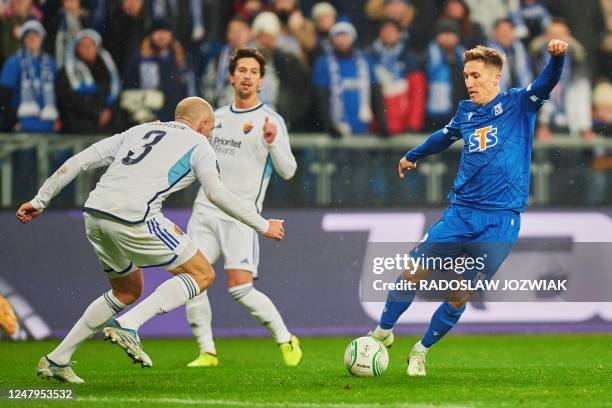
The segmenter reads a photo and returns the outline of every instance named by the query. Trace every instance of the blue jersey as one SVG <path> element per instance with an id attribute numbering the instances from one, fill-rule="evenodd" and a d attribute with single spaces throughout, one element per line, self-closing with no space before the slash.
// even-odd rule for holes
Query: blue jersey
<path id="1" fill-rule="evenodd" d="M 482 106 L 476 104 L 468 100 L 461 101 L 454 117 L 446 127 L 430 136 L 424 143 L 414 148 L 405 155 L 408 160 L 414 162 L 430 154 L 436 153 L 445 149 L 457 140 L 463 139 L 464 147 L 458 173 L 449 195 L 451 203 L 484 210 L 507 210 L 523 212 L 527 203 L 530 178 L 530 165 L 534 128 L 537 110 L 541 107 L 558 81 L 563 62 L 563 57 L 553 57 L 537 79 L 527 87 L 500 93 L 490 102 Z"/>

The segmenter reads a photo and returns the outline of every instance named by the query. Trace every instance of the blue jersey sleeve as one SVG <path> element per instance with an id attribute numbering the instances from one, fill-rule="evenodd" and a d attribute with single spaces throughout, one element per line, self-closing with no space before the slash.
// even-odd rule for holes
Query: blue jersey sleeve
<path id="1" fill-rule="evenodd" d="M 408 161 L 415 162 L 429 155 L 438 153 L 446 149 L 462 136 L 459 129 L 459 125 L 461 110 L 461 105 L 451 121 L 444 128 L 437 131 L 430 135 L 423 143 L 407 152 L 405 156 Z"/>
<path id="2" fill-rule="evenodd" d="M 559 81 L 562 72 L 564 60 L 564 56 L 552 56 L 546 65 L 535 80 L 525 88 L 518 91 L 525 100 L 525 104 L 528 110 L 535 112 L 542 106 L 549 97 L 550 93 Z"/>

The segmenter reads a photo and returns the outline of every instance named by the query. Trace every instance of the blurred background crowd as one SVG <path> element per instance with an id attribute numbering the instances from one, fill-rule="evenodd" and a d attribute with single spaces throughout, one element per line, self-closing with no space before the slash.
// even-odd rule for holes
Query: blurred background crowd
<path id="1" fill-rule="evenodd" d="M 309 0 L 0 0 L 0 38 L 2 127 L 4 131 L 102 134 L 150 119 L 171 120 L 175 103 L 186 95 L 201 95 L 217 106 L 231 103 L 232 93 L 227 80 L 227 58 L 236 47 L 255 46 L 266 55 L 269 74 L 261 91 L 261 99 L 285 116 L 290 131 L 324 131 L 336 136 L 372 132 L 382 136 L 440 128 L 454 114 L 458 100 L 467 98 L 462 76 L 462 51 L 483 43 L 501 50 L 508 56 L 502 89 L 527 86 L 547 61 L 546 42 L 552 37 L 568 41 L 572 47 L 559 84 L 539 117 L 538 137 L 549 139 L 553 131 L 566 131 L 590 140 L 595 132 L 608 132 L 612 116 L 612 1 L 470 0 L 383 0 L 318 2 Z"/>
<path id="2" fill-rule="evenodd" d="M 501 88 L 526 87 L 547 61 L 546 43 L 552 38 L 559 38 L 571 44 L 560 82 L 539 114 L 535 135 L 541 140 L 554 142 L 553 135 L 563 134 L 586 143 L 599 136 L 612 134 L 612 0 L 331 0 L 324 2 L 313 0 L 0 0 L 0 132 L 106 135 L 137 123 L 155 120 L 172 120 L 175 103 L 187 95 L 201 95 L 217 107 L 230 103 L 233 95 L 227 76 L 228 57 L 236 47 L 255 46 L 267 57 L 266 77 L 259 98 L 281 113 L 292 133 L 326 133 L 334 137 L 369 134 L 385 137 L 409 133 L 424 133 L 444 126 L 454 114 L 458 101 L 467 97 L 462 74 L 462 52 L 483 43 L 501 50 L 508 56 Z M 600 151 L 604 171 L 612 167 L 604 151 Z"/>

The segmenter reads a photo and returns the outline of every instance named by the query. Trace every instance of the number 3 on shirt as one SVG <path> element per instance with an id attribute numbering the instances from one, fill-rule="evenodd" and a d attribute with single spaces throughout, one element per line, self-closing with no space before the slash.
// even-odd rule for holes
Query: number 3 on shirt
<path id="1" fill-rule="evenodd" d="M 152 140 L 142 146 L 144 150 L 139 156 L 134 158 L 132 156 L 136 153 L 131 150 L 128 151 L 127 156 L 121 159 L 121 162 L 125 165 L 131 165 L 139 163 L 143 159 L 150 153 L 154 145 L 158 143 L 166 134 L 166 131 L 154 130 L 147 133 L 143 138 L 145 140 L 149 140 L 150 136 L 154 136 Z"/>

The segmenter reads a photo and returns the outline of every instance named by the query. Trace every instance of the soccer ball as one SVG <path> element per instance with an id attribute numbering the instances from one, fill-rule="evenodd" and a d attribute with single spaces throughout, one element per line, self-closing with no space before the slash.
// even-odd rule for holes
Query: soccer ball
<path id="1" fill-rule="evenodd" d="M 361 377 L 369 377 L 382 375 L 388 366 L 389 357 L 386 347 L 371 337 L 365 336 L 352 340 L 345 351 L 344 358 L 345 366 L 351 375 Z"/>

